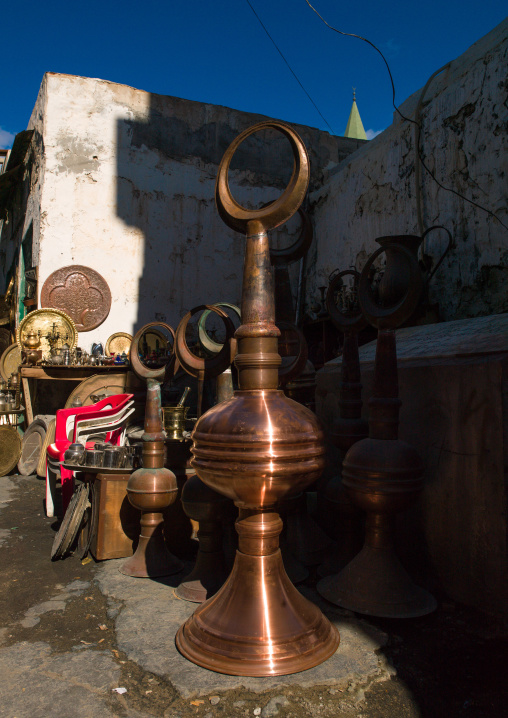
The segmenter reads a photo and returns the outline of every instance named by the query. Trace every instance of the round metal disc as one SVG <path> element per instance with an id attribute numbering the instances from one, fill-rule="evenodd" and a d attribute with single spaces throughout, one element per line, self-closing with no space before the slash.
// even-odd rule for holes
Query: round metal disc
<path id="1" fill-rule="evenodd" d="M 21 350 L 18 344 L 16 343 L 10 345 L 2 354 L 0 358 L 0 373 L 4 381 L 8 381 L 12 373 L 17 371 L 21 363 Z"/>
<path id="2" fill-rule="evenodd" d="M 96 328 L 104 322 L 109 313 L 111 305 L 111 292 L 105 279 L 96 270 L 80 265 L 71 265 L 59 269 L 52 273 L 45 281 L 41 291 L 41 306 L 61 310 L 68 314 L 74 321 L 78 332 L 86 332 Z"/>
<path id="3" fill-rule="evenodd" d="M 86 509 L 89 504 L 88 495 L 88 484 L 80 484 L 76 489 L 67 508 L 66 512 L 59 530 L 56 535 L 52 546 L 51 555 L 52 560 L 63 558 L 71 550 L 80 529 Z"/>
<path id="4" fill-rule="evenodd" d="M 38 465 L 47 430 L 47 423 L 42 417 L 36 417 L 24 434 L 22 440 L 22 446 L 21 455 L 18 464 L 18 470 L 21 475 L 28 476 L 35 473 Z"/>
<path id="5" fill-rule="evenodd" d="M 55 417 L 50 418 L 49 416 L 45 416 L 44 419 L 50 419 L 48 424 L 44 442 L 42 446 L 38 464 L 36 469 L 38 477 L 46 477 L 46 452 L 49 445 L 53 443 L 55 439 L 56 419 Z"/>
<path id="6" fill-rule="evenodd" d="M 110 356 L 113 354 L 122 354 L 124 351 L 128 356 L 133 338 L 131 334 L 124 332 L 116 332 L 107 339 L 105 346 L 105 355 Z"/>
<path id="7" fill-rule="evenodd" d="M 67 399 L 64 408 L 70 408 L 76 396 L 80 398 L 83 406 L 88 406 L 95 402 L 91 399 L 91 395 L 102 394 L 102 393 L 110 395 L 124 393 L 128 378 L 128 372 L 115 374 L 114 373 L 102 374 L 95 374 L 82 381 L 71 393 Z"/>
<path id="8" fill-rule="evenodd" d="M 10 426 L 2 425 L 0 428 L 0 476 L 6 476 L 16 466 L 21 455 L 22 443 L 21 438 L 16 429 Z"/>

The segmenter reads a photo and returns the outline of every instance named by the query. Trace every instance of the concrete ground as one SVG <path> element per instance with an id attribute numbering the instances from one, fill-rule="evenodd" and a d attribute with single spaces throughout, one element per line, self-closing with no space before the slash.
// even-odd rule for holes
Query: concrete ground
<path id="1" fill-rule="evenodd" d="M 71 557 L 51 563 L 50 552 L 55 530 L 55 520 L 46 518 L 43 509 L 44 483 L 35 477 L 0 477 L 0 669 L 0 715 L 4 718 L 182 717 L 213 718 L 220 717 L 302 718 L 307 715 L 325 718 L 455 718 L 500 718 L 508 713 L 508 681 L 502 680 L 508 664 L 508 627 L 494 619 L 443 600 L 434 615 L 405 621 L 365 619 L 320 601 L 310 582 L 299 589 L 318 603 L 340 630 L 341 643 L 335 655 L 323 665 L 296 675 L 262 679 L 222 676 L 195 666 L 180 655 L 174 645 L 175 632 L 195 606 L 175 598 L 172 587 L 178 583 L 178 576 L 167 582 L 133 579 L 117 572 L 122 560 L 96 563 Z"/>

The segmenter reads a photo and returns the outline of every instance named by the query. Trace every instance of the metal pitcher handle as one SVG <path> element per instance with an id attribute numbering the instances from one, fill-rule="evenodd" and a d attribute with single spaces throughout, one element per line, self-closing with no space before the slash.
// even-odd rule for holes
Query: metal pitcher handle
<path id="1" fill-rule="evenodd" d="M 436 229 L 443 229 L 448 235 L 448 244 L 444 252 L 434 268 L 429 274 L 426 280 L 427 285 L 428 284 L 440 266 L 448 252 L 453 244 L 453 238 L 449 230 L 445 227 L 441 225 L 437 225 L 429 228 L 425 230 L 422 236 L 422 253 L 424 253 L 424 242 L 427 234 Z"/>

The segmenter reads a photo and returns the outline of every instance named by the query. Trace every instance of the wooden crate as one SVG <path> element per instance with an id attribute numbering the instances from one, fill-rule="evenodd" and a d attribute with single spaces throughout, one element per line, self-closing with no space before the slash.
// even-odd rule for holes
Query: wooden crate
<path id="1" fill-rule="evenodd" d="M 94 527 L 90 545 L 90 552 L 96 560 L 101 560 L 131 556 L 140 532 L 140 520 L 141 512 L 133 507 L 128 500 L 126 489 L 130 474 L 105 474 L 97 473 L 93 482 L 93 502 L 92 510 L 96 512 L 90 525 Z"/>

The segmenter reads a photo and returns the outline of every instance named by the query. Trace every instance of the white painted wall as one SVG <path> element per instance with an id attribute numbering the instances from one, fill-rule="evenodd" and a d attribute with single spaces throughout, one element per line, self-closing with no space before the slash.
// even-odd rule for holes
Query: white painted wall
<path id="1" fill-rule="evenodd" d="M 101 80 L 49 73 L 45 76 L 30 126 L 44 113 L 44 180 L 40 199 L 39 290 L 50 273 L 65 265 L 81 264 L 97 270 L 108 282 L 113 299 L 110 315 L 99 328 L 80 335 L 79 343 L 87 350 L 93 341 L 105 341 L 113 332 L 126 331 L 132 333 L 144 323 L 163 317 L 174 327 L 186 311 L 197 304 L 221 301 L 240 303 L 244 244 L 241 236 L 227 229 L 218 216 L 214 202 L 214 188 L 218 163 L 231 140 L 262 117 L 225 108 L 159 96 Z M 278 152 L 263 153 L 263 146 L 253 161 L 248 151 L 244 170 L 240 168 L 230 173 L 234 196 L 243 203 L 257 205 L 277 197 L 291 171 L 291 159 Z M 300 128 L 311 154 L 314 187 L 321 183 L 326 172 L 360 145 L 360 141 L 337 138 L 310 128 Z"/>

